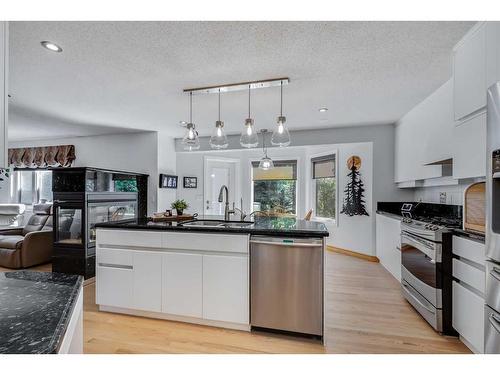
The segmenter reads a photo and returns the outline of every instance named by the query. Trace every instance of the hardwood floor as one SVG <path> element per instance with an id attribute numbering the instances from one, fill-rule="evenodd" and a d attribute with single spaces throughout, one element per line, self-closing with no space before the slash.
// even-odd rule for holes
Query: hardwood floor
<path id="1" fill-rule="evenodd" d="M 471 353 L 457 338 L 439 336 L 401 296 L 399 284 L 380 264 L 327 251 L 326 278 L 326 296 L 325 347 L 316 341 L 267 333 L 246 332 L 109 313 L 99 312 L 95 303 L 95 283 L 84 286 L 84 353 L 430 353 Z M 47 265 L 38 270 L 50 271 Z"/>

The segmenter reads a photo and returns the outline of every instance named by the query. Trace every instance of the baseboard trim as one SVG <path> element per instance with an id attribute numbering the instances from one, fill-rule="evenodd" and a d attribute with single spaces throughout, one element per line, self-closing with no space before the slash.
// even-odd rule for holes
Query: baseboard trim
<path id="1" fill-rule="evenodd" d="M 368 255 L 353 251 L 340 248 L 329 245 L 327 245 L 327 250 L 333 252 L 342 254 L 354 257 L 372 262 L 379 262 L 379 259 L 375 256 Z"/>
<path id="2" fill-rule="evenodd" d="M 116 307 L 105 305 L 98 305 L 99 310 L 102 311 L 122 314 L 139 316 L 151 318 L 182 322 L 187 323 L 203 325 L 238 330 L 247 331 L 251 330 L 250 324 L 237 323 L 218 321 L 200 318 L 183 316 L 159 312 L 154 312 L 125 308 Z"/>

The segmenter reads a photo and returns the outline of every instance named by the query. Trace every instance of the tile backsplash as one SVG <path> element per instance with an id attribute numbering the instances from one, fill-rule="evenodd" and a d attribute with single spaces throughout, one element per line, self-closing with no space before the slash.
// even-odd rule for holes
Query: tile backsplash
<path id="1" fill-rule="evenodd" d="M 440 186 L 417 188 L 414 191 L 415 197 L 415 201 L 421 201 L 427 203 L 435 203 L 459 205 L 463 205 L 463 195 L 464 191 L 469 184 L 460 184 L 458 185 Z"/>

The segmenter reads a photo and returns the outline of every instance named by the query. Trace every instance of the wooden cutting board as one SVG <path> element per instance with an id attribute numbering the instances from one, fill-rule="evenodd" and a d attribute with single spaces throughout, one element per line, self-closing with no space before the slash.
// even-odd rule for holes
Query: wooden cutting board
<path id="1" fill-rule="evenodd" d="M 464 197 L 464 229 L 485 233 L 485 188 L 486 186 L 484 181 L 479 183 L 475 183 L 471 185 L 465 190 Z"/>
<path id="2" fill-rule="evenodd" d="M 183 221 L 192 220 L 196 217 L 194 215 L 190 215 L 186 214 L 182 215 L 178 215 L 166 216 L 162 213 L 154 213 L 151 219 L 154 222 L 166 222 Z"/>

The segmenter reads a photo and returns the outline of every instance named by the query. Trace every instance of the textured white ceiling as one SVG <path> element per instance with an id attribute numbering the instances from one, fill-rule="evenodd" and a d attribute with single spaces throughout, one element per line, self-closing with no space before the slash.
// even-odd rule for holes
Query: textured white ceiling
<path id="1" fill-rule="evenodd" d="M 178 122 L 188 117 L 187 96 L 182 93 L 183 88 L 287 76 L 292 80 L 284 89 L 284 111 L 290 128 L 300 129 L 394 122 L 451 76 L 451 51 L 453 46 L 472 26 L 473 22 L 11 22 L 10 106 L 11 116 L 9 135 L 12 140 L 52 136 L 85 135 L 96 133 L 120 132 L 123 128 L 166 131 L 177 137 L 184 133 Z M 253 90 L 252 115 L 258 128 L 273 128 L 279 109 L 279 88 Z M 247 101 L 245 91 L 222 95 L 222 118 L 229 133 L 239 133 L 246 117 Z M 207 135 L 212 131 L 217 115 L 215 94 L 194 97 L 194 120 L 201 135 Z M 53 53 L 40 47 L 41 40 L 54 41 L 65 50 L 61 53 Z M 328 113 L 318 113 L 319 107 L 329 107 Z"/>

